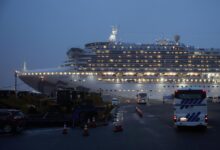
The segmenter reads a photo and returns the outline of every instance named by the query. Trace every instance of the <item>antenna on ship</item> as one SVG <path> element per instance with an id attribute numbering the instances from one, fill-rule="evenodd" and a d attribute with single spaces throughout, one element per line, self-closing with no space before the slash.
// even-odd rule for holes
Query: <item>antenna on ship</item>
<path id="1" fill-rule="evenodd" d="M 116 38 L 118 30 L 116 26 L 112 26 L 112 31 L 109 37 L 109 41 L 112 42 L 116 42 Z"/>

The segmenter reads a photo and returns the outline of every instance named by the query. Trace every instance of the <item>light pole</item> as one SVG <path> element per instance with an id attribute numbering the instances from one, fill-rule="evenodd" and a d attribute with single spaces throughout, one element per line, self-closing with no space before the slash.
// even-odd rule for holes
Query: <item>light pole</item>
<path id="1" fill-rule="evenodd" d="M 14 75 L 15 81 L 14 85 L 15 95 L 16 100 L 17 98 L 17 81 L 18 71 L 15 71 Z"/>

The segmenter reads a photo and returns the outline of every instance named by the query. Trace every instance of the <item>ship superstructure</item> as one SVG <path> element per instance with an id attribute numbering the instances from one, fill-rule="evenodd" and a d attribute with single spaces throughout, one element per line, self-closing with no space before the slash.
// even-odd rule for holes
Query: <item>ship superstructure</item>
<path id="1" fill-rule="evenodd" d="M 51 95 L 55 92 L 57 88 L 81 88 L 96 92 L 100 92 L 103 94 L 107 94 L 115 96 L 130 97 L 135 97 L 136 94 L 140 92 L 145 92 L 150 93 L 149 96 L 160 99 L 164 95 L 172 94 L 176 89 L 183 88 L 201 88 L 207 91 L 209 95 L 218 96 L 220 89 L 219 85 L 220 83 L 220 49 L 208 49 L 196 48 L 192 46 L 187 46 L 180 42 L 180 36 L 176 35 L 173 41 L 163 39 L 151 44 L 144 44 L 126 43 L 117 41 L 117 28 L 113 27 L 112 32 L 107 42 L 97 42 L 85 44 L 85 48 L 72 48 L 67 52 L 68 60 L 59 68 L 48 70 L 25 70 L 18 73 L 19 77 L 30 86 L 37 90 Z"/>

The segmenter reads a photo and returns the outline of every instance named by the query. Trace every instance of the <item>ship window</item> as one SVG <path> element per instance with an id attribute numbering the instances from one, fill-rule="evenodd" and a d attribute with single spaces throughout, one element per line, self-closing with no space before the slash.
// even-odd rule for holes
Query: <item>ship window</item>
<path id="1" fill-rule="evenodd" d="M 108 60 L 111 62 L 114 62 L 114 60 L 112 59 Z"/>

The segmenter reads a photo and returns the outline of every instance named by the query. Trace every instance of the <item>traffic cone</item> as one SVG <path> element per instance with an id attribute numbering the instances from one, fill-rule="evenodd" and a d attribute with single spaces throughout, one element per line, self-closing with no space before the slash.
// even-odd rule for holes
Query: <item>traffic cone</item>
<path id="1" fill-rule="evenodd" d="M 89 136 L 89 133 L 87 125 L 85 125 L 83 131 L 83 136 Z"/>
<path id="2" fill-rule="evenodd" d="M 95 117 L 93 117 L 92 120 L 92 127 L 95 128 L 96 128 L 96 124 Z"/>
<path id="3" fill-rule="evenodd" d="M 65 122 L 64 125 L 62 133 L 64 134 L 67 134 L 68 132 L 67 131 L 67 127 Z"/>
<path id="4" fill-rule="evenodd" d="M 89 118 L 87 121 L 88 128 L 89 127 L 91 127 L 91 122 Z"/>
<path id="5" fill-rule="evenodd" d="M 113 131 L 115 132 L 119 132 L 123 131 L 122 125 L 118 123 L 116 123 L 115 122 Z"/>

